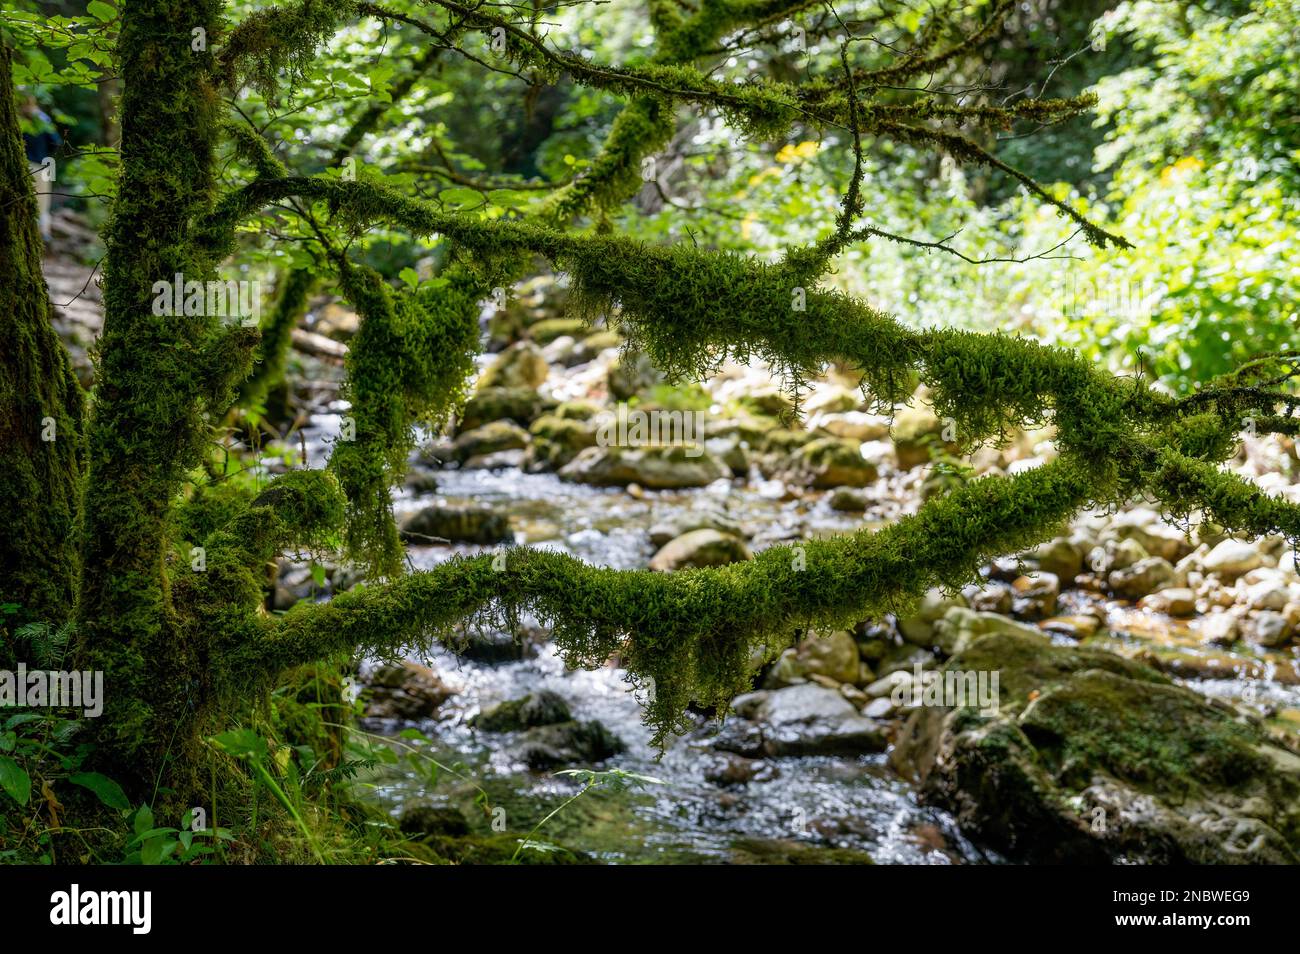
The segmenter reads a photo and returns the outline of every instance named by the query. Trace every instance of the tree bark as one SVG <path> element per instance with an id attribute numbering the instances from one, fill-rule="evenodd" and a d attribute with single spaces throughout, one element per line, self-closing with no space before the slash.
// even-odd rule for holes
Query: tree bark
<path id="1" fill-rule="evenodd" d="M 0 506 L 5 525 L 0 537 L 0 602 L 19 603 L 30 618 L 62 622 L 71 615 L 76 578 L 75 530 L 83 464 L 83 396 L 65 350 L 53 328 L 53 312 L 42 270 L 43 245 L 38 231 L 36 202 L 20 133 L 12 78 L 10 50 L 0 43 L 0 343 Z"/>
<path id="2" fill-rule="evenodd" d="M 90 422 L 78 630 L 90 667 L 105 671 L 106 702 L 97 736 L 105 759 L 133 766 L 142 778 L 154 775 L 165 756 L 192 741 L 206 658 L 203 642 L 174 610 L 171 595 L 174 574 L 198 572 L 189 554 L 168 554 L 167 515 L 191 471 L 199 465 L 211 432 L 210 414 L 224 412 L 257 333 L 209 316 L 155 314 L 153 285 L 158 281 L 210 281 L 216 264 L 194 239 L 193 221 L 211 207 L 214 186 L 213 157 L 221 104 L 213 77 L 213 53 L 221 5 L 219 0 L 129 0 L 123 5 L 118 57 L 123 83 L 121 102 L 121 174 L 106 244 L 104 283 L 105 318 L 95 404 Z"/>

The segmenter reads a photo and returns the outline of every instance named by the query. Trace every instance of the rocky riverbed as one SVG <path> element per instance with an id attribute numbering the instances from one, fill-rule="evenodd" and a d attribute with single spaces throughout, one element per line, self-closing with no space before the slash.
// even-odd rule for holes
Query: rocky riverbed
<path id="1" fill-rule="evenodd" d="M 1206 523 L 1174 528 L 1144 505 L 1116 512 L 1087 514 L 1029 553 L 1010 555 L 985 568 L 981 582 L 841 631 L 807 634 L 756 672 L 754 691 L 735 700 L 725 720 L 698 712 L 694 731 L 656 752 L 616 658 L 596 673 L 566 671 L 543 629 L 524 619 L 516 632 L 468 631 L 460 648 L 402 662 L 367 660 L 357 672 L 364 731 L 443 766 L 436 778 L 406 760 L 378 768 L 360 783 L 412 835 L 478 844 L 464 860 L 490 860 L 528 835 L 535 860 L 845 863 L 972 863 L 1012 861 L 1296 861 L 1300 850 L 1300 585 L 1295 555 L 1283 540 L 1234 541 Z M 765 369 L 727 364 L 707 383 L 671 385 L 611 329 L 587 325 L 565 313 L 563 288 L 546 276 L 514 290 L 507 309 L 484 313 L 485 352 L 476 388 L 455 428 L 422 443 L 394 505 L 415 569 L 511 541 L 563 551 L 595 564 L 669 572 L 746 560 L 767 546 L 889 523 L 963 481 L 1039 466 L 1053 455 L 1050 431 L 1017 434 L 1010 444 L 958 458 L 956 434 L 929 410 L 923 393 L 887 414 L 867 403 L 851 375 L 832 367 L 794 402 Z M 278 399 L 299 418 L 264 468 L 322 464 L 347 405 L 338 400 L 339 358 L 356 318 L 335 302 L 318 302 L 296 342 L 301 384 Z M 1232 466 L 1270 492 L 1300 500 L 1293 443 L 1249 440 Z M 352 570 L 283 562 L 269 610 L 329 596 L 356 583 Z M 934 675 L 998 674 L 990 705 L 917 705 Z M 618 769 L 659 779 L 635 791 L 596 787 L 529 836 L 535 824 L 582 786 L 566 768 Z M 61 321 L 94 327 L 85 316 L 61 313 Z"/>

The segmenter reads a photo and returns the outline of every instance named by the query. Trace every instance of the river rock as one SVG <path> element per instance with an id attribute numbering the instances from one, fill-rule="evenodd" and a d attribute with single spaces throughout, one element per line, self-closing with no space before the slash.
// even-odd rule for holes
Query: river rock
<path id="1" fill-rule="evenodd" d="M 741 786 L 753 781 L 767 781 L 777 777 L 780 773 L 773 763 L 761 759 L 749 758 L 728 752 L 722 752 L 709 756 L 705 761 L 702 773 L 705 780 L 715 785 L 726 788 Z"/>
<path id="2" fill-rule="evenodd" d="M 1289 590 L 1286 584 L 1278 580 L 1266 579 L 1249 585 L 1243 595 L 1243 601 L 1250 609 L 1281 611 L 1289 600 Z"/>
<path id="3" fill-rule="evenodd" d="M 799 644 L 784 651 L 778 659 L 769 674 L 766 683 L 769 688 L 778 688 L 804 682 L 816 676 L 826 677 L 836 683 L 852 684 L 860 679 L 860 661 L 856 642 L 848 631 L 833 631 L 822 635 L 813 635 L 801 640 Z"/>
<path id="4" fill-rule="evenodd" d="M 942 617 L 951 607 L 966 607 L 968 603 L 966 597 L 960 593 L 949 594 L 938 588 L 931 588 L 923 596 L 914 613 L 907 617 L 898 619 L 898 629 L 905 640 L 914 645 L 928 647 L 933 645 L 933 624 Z"/>
<path id="5" fill-rule="evenodd" d="M 1058 537 L 1043 544 L 1026 554 L 1042 571 L 1056 575 L 1060 581 L 1071 582 L 1083 571 L 1084 554 L 1082 549 L 1066 537 Z"/>
<path id="6" fill-rule="evenodd" d="M 624 486 L 634 483 L 648 489 L 670 489 L 706 486 L 716 480 L 731 478 L 730 470 L 704 448 L 677 446 L 630 448 L 611 446 L 586 448 L 558 472 L 564 480 L 600 486 Z"/>
<path id="7" fill-rule="evenodd" d="M 1239 622 L 1235 616 L 1226 612 L 1219 612 L 1204 616 L 1199 620 L 1198 629 L 1199 635 L 1203 643 L 1216 646 L 1227 646 L 1239 639 Z"/>
<path id="8" fill-rule="evenodd" d="M 710 529 L 743 538 L 748 536 L 739 522 L 716 508 L 702 508 L 678 513 L 651 526 L 649 533 L 651 543 L 657 547 L 662 547 L 674 539 L 692 531 L 702 529 Z"/>
<path id="9" fill-rule="evenodd" d="M 883 751 L 887 744 L 882 725 L 860 715 L 855 707 L 836 690 L 809 683 L 771 691 L 764 690 L 736 700 L 737 711 L 748 710 L 760 728 L 763 752 L 771 757 L 827 754 L 848 754 Z"/>
<path id="10" fill-rule="evenodd" d="M 1095 634 L 1100 627 L 1101 622 L 1097 617 L 1090 615 L 1069 615 L 1052 617 L 1041 621 L 1039 625 L 1041 629 L 1049 633 L 1061 635 L 1077 640 L 1083 640 Z"/>
<path id="11" fill-rule="evenodd" d="M 930 462 L 932 448 L 943 446 L 942 439 L 944 424 L 928 405 L 902 407 L 895 416 L 891 431 L 900 470 L 909 470 Z M 955 452 L 956 444 L 950 444 L 949 449 Z"/>
<path id="12" fill-rule="evenodd" d="M 466 819 L 458 809 L 448 806 L 435 806 L 427 804 L 416 804 L 403 807 L 399 822 L 399 828 L 403 834 L 416 838 L 423 838 L 431 836 L 448 837 L 462 837 L 469 834 L 470 830 Z"/>
<path id="13" fill-rule="evenodd" d="M 1138 542 L 1149 555 L 1161 557 L 1173 563 L 1191 551 L 1192 547 L 1183 533 L 1165 523 L 1155 511 L 1143 508 L 1120 514 L 1110 530 L 1120 539 L 1132 539 Z"/>
<path id="14" fill-rule="evenodd" d="M 539 345 L 546 345 L 566 336 L 576 340 L 586 336 L 589 330 L 587 322 L 580 318 L 561 318 L 544 319 L 530 326 L 528 330 L 529 337 Z"/>
<path id="15" fill-rule="evenodd" d="M 529 728 L 510 752 L 535 772 L 567 765 L 597 763 L 625 751 L 625 744 L 598 721 L 569 721 Z"/>
<path id="16" fill-rule="evenodd" d="M 1202 566 L 1207 573 L 1216 573 L 1224 579 L 1232 580 L 1264 564 L 1264 560 L 1255 544 L 1230 539 L 1222 541 L 1203 557 Z"/>
<path id="17" fill-rule="evenodd" d="M 550 413 L 562 419 L 584 421 L 591 420 L 601 411 L 598 405 L 588 401 L 572 400 L 559 403 Z"/>
<path id="18" fill-rule="evenodd" d="M 830 496 L 829 505 L 833 510 L 851 513 L 861 513 L 866 510 L 870 502 L 866 494 L 858 489 L 845 487 L 835 488 Z"/>
<path id="19" fill-rule="evenodd" d="M 738 537 L 712 529 L 706 528 L 685 533 L 664 545 L 650 560 L 650 569 L 659 572 L 668 572 L 688 567 L 712 567 L 753 559 L 753 554 L 743 540 Z"/>
<path id="20" fill-rule="evenodd" d="M 1130 537 L 1112 543 L 1107 552 L 1107 566 L 1111 572 L 1127 569 L 1145 560 L 1151 556 L 1137 539 Z"/>
<path id="21" fill-rule="evenodd" d="M 436 475 L 433 471 L 420 467 L 414 467 L 408 471 L 402 485 L 414 495 L 426 495 L 436 493 L 438 486 L 438 480 Z"/>
<path id="22" fill-rule="evenodd" d="M 403 538 L 409 542 L 420 544 L 440 542 L 489 544 L 514 541 L 507 516 L 487 508 L 471 506 L 455 506 L 435 504 L 405 516 L 399 524 Z"/>
<path id="23" fill-rule="evenodd" d="M 1110 588 L 1117 596 L 1135 600 L 1169 586 L 1176 585 L 1178 581 L 1178 573 L 1169 561 L 1161 557 L 1147 557 L 1129 566 L 1112 571 L 1108 578 Z"/>
<path id="24" fill-rule="evenodd" d="M 572 721 L 573 717 L 566 701 L 556 693 L 549 690 L 541 690 L 518 699 L 504 701 L 482 712 L 470 720 L 470 726 L 490 732 L 508 732 Z"/>
<path id="25" fill-rule="evenodd" d="M 453 443 L 453 452 L 456 459 L 463 462 L 475 457 L 480 457 L 510 450 L 521 450 L 527 447 L 529 442 L 528 432 L 511 420 L 498 420 L 461 433 Z"/>
<path id="26" fill-rule="evenodd" d="M 593 332 L 580 340 L 568 359 L 568 363 L 573 364 L 581 363 L 593 360 L 605 351 L 621 348 L 624 343 L 623 337 L 615 331 L 606 329 Z"/>
<path id="27" fill-rule="evenodd" d="M 980 586 L 971 586 L 962 591 L 971 608 L 977 611 L 1009 615 L 1012 611 L 1014 601 L 1013 590 L 1008 586 L 995 582 L 990 582 Z"/>
<path id="28" fill-rule="evenodd" d="M 528 469 L 557 469 L 567 464 L 584 449 L 595 446 L 597 442 L 596 430 L 586 421 L 549 414 L 537 418 L 528 429 L 533 439 Z"/>
<path id="29" fill-rule="evenodd" d="M 776 386 L 763 386 L 741 396 L 736 400 L 741 409 L 757 415 L 779 421 L 788 421 L 794 418 L 794 403 L 790 395 Z"/>
<path id="30" fill-rule="evenodd" d="M 411 720 L 430 718 L 439 706 L 455 694 L 430 668 L 404 660 L 397 663 L 384 663 L 370 675 L 365 712 L 366 717 Z"/>
<path id="31" fill-rule="evenodd" d="M 545 381 L 549 373 L 549 367 L 539 348 L 534 344 L 525 341 L 514 344 L 501 353 L 483 373 L 478 382 L 478 390 L 497 387 L 516 388 L 537 388 Z"/>
<path id="32" fill-rule="evenodd" d="M 487 665 L 494 665 L 507 662 L 514 662 L 537 655 L 540 645 L 549 637 L 549 632 L 533 627 L 517 627 L 515 633 L 479 626 L 468 626 L 463 628 L 449 644 L 459 658 Z"/>
<path id="33" fill-rule="evenodd" d="M 608 369 L 606 382 L 611 396 L 617 401 L 626 401 L 664 382 L 664 376 L 643 352 L 635 352 L 622 354 Z"/>
<path id="34" fill-rule="evenodd" d="M 1019 577 L 1011 583 L 1014 596 L 1014 610 L 1017 615 L 1023 618 L 1036 620 L 1051 616 L 1055 613 L 1060 590 L 1060 581 L 1055 574 L 1044 571 L 1037 571 Z"/>
<path id="35" fill-rule="evenodd" d="M 822 416 L 839 415 L 855 412 L 864 399 L 862 393 L 829 382 L 817 385 L 802 399 L 802 409 L 810 416 Z"/>
<path id="36" fill-rule="evenodd" d="M 725 862 L 730 865 L 753 865 L 772 866 L 871 865 L 875 862 L 868 853 L 857 849 L 834 847 L 800 841 L 793 838 L 781 839 L 749 838 L 739 838 L 732 843 Z"/>
<path id="37" fill-rule="evenodd" d="M 1000 672 L 999 712 L 983 715 L 972 709 L 917 708 L 907 720 L 892 756 L 896 769 L 919 782 L 924 799 L 953 813 L 966 831 L 1014 859 L 1039 863 L 1272 864 L 1300 862 L 1300 757 L 1273 744 L 1260 728 L 1135 662 L 1094 649 L 1057 647 L 1042 638 L 999 632 L 976 641 L 947 663 L 951 670 Z"/>
<path id="38" fill-rule="evenodd" d="M 534 388 L 498 387 L 480 387 L 467 400 L 460 418 L 459 427 L 461 432 L 471 430 L 493 421 L 509 420 L 526 427 L 554 403 L 542 397 Z"/>
<path id="39" fill-rule="evenodd" d="M 975 640 L 990 633 L 1016 634 L 1040 637 L 1038 630 L 994 613 L 983 613 L 959 606 L 955 606 L 948 609 L 942 618 L 935 622 L 931 645 L 944 655 L 950 655 L 959 652 Z"/>
<path id="40" fill-rule="evenodd" d="M 1260 610 L 1245 621 L 1244 628 L 1246 638 L 1250 641 L 1266 648 L 1279 648 L 1286 645 L 1291 639 L 1293 628 L 1291 624 L 1282 613 L 1271 610 Z"/>
<path id="41" fill-rule="evenodd" d="M 887 437 L 889 433 L 889 419 L 885 416 L 851 410 L 841 413 L 831 413 L 818 415 L 809 422 L 834 437 L 864 442 L 876 441 Z"/>
<path id="42" fill-rule="evenodd" d="M 1196 614 L 1196 595 L 1192 589 L 1185 587 L 1171 587 L 1142 597 L 1138 604 L 1141 608 L 1178 617 L 1190 617 Z"/>
<path id="43" fill-rule="evenodd" d="M 815 488 L 826 489 L 845 486 L 863 487 L 874 483 L 878 476 L 876 466 L 862 457 L 859 444 L 855 441 L 838 438 L 819 438 L 802 446 L 796 455 L 795 470 L 802 481 Z"/>

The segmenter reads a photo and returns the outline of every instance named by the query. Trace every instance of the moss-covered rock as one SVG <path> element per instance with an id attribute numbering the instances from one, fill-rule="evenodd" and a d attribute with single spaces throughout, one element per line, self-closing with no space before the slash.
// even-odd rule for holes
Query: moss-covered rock
<path id="1" fill-rule="evenodd" d="M 863 487 L 874 483 L 878 476 L 877 468 L 862 456 L 858 442 L 839 438 L 819 438 L 802 446 L 797 454 L 795 473 L 802 480 L 814 488 L 827 489 L 842 487 Z"/>
<path id="2" fill-rule="evenodd" d="M 519 342 L 503 351 L 483 373 L 478 382 L 478 390 L 497 387 L 518 388 L 537 388 L 545 381 L 549 373 L 549 368 L 539 349 L 531 342 Z"/>
<path id="3" fill-rule="evenodd" d="M 599 486 L 625 486 L 634 483 L 648 489 L 665 489 L 701 487 L 719 479 L 730 478 L 731 472 L 723 463 L 702 447 L 670 446 L 635 448 L 611 447 L 592 447 L 584 450 L 559 472 L 565 480 Z"/>
<path id="4" fill-rule="evenodd" d="M 576 339 L 581 338 L 586 334 L 589 326 L 585 320 L 578 318 L 549 318 L 532 325 L 528 330 L 528 334 L 531 339 L 541 345 L 545 345 L 561 337 L 568 336 Z"/>
<path id="5" fill-rule="evenodd" d="M 689 567 L 702 567 L 719 566 L 753 559 L 753 553 L 741 538 L 712 528 L 703 528 L 688 532 L 668 542 L 651 558 L 650 567 L 654 571 L 666 572 Z"/>
<path id="6" fill-rule="evenodd" d="M 459 431 L 471 430 L 493 421 L 509 420 L 526 427 L 545 412 L 551 403 L 531 387 L 480 387 L 467 401 L 460 417 Z"/>
<path id="7" fill-rule="evenodd" d="M 512 750 L 512 754 L 530 768 L 537 771 L 569 765 L 601 762 L 624 751 L 626 744 L 598 721 L 581 721 L 571 720 L 532 728 L 525 731 L 521 739 Z"/>
<path id="8" fill-rule="evenodd" d="M 474 717 L 470 723 L 473 727 L 490 732 L 509 732 L 572 721 L 572 715 L 565 700 L 556 693 L 545 689 L 518 699 L 504 701 Z"/>
<path id="9" fill-rule="evenodd" d="M 424 544 L 439 542 L 488 544 L 513 541 L 508 516 L 485 507 L 433 505 L 406 516 L 401 522 L 402 538 L 411 543 Z"/>
<path id="10" fill-rule="evenodd" d="M 471 458 L 510 450 L 525 449 L 529 443 L 529 433 L 512 421 L 498 420 L 462 433 L 455 440 L 452 450 L 456 459 L 463 462 Z"/>
<path id="11" fill-rule="evenodd" d="M 944 424 L 929 406 L 914 405 L 900 409 L 895 417 L 891 431 L 900 469 L 909 470 L 930 462 L 932 452 L 944 446 L 942 439 Z M 954 444 L 948 444 L 946 449 L 953 453 L 958 449 Z"/>
<path id="12" fill-rule="evenodd" d="M 908 719 L 893 756 L 897 768 L 918 778 L 926 798 L 953 811 L 966 829 L 1019 859 L 1064 862 L 1128 860 L 1158 863 L 1294 863 L 1300 860 L 1300 758 L 1270 741 L 1259 726 L 1133 662 L 1096 649 L 1056 647 L 1042 638 L 1017 633 L 997 633 L 978 639 L 948 662 L 946 672 L 999 672 L 1000 705 L 996 714 L 982 715 L 972 708 L 918 708 Z"/>
<path id="13" fill-rule="evenodd" d="M 611 396 L 617 400 L 626 401 L 664 382 L 664 376 L 644 353 L 640 352 L 624 353 L 609 369 L 607 376 L 607 384 Z"/>
<path id="14" fill-rule="evenodd" d="M 430 668 L 405 660 L 398 663 L 386 664 L 375 670 L 371 675 L 367 692 L 365 714 L 372 718 L 415 720 L 429 718 L 440 705 L 455 694 Z"/>
<path id="15" fill-rule="evenodd" d="M 567 464 L 582 450 L 596 445 L 597 435 L 596 429 L 582 419 L 562 417 L 554 413 L 539 418 L 528 428 L 533 440 L 529 457 L 529 469 L 557 469 Z"/>

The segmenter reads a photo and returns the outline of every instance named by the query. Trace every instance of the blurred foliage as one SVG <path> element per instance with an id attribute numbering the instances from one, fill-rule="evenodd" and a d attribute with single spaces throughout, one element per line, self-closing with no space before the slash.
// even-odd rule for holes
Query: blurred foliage
<path id="1" fill-rule="evenodd" d="M 842 254 L 834 282 L 910 323 L 1016 331 L 1074 347 L 1117 370 L 1142 371 L 1177 391 L 1227 370 L 1248 355 L 1292 344 L 1300 266 L 1295 233 L 1300 174 L 1293 57 L 1300 34 L 1300 10 L 1291 0 L 1031 1 L 1018 5 L 1002 33 L 971 54 L 945 82 L 953 98 L 1001 104 L 1028 95 L 1071 96 L 1090 89 L 1100 97 L 1094 121 L 969 134 L 1092 215 L 1116 222 L 1134 250 L 1092 249 L 1066 221 L 1002 174 L 966 169 L 890 142 L 866 142 L 867 221 L 884 232 L 950 247 L 963 255 L 877 238 Z M 238 104 L 244 119 L 296 173 L 380 178 L 387 185 L 496 219 L 528 210 L 589 165 L 619 111 L 616 100 L 561 77 L 537 86 L 430 46 L 425 35 L 370 19 L 341 29 L 275 98 L 245 88 Z M 853 166 L 850 141 L 809 131 L 786 142 L 747 142 L 717 114 L 700 113 L 655 160 L 655 175 L 613 225 L 646 240 L 681 240 L 775 257 L 789 246 L 825 237 Z M 69 190 L 95 219 L 108 207 L 117 161 L 111 134 L 112 52 L 119 17 L 114 0 L 11 0 L 0 27 L 19 46 L 18 84 L 35 93 L 65 132 Z M 272 208 L 247 226 L 234 269 L 269 282 L 278 269 L 325 270 L 321 236 L 397 283 L 429 283 L 445 267 L 446 243 L 380 226 L 346 231 L 291 202 Z M 834 72 L 839 24 L 822 7 L 811 7 L 716 62 L 718 78 L 789 77 Z M 625 65 L 645 61 L 654 34 L 639 0 L 614 0 L 595 18 L 562 4 L 543 13 L 554 47 Z M 923 9 L 861 1 L 838 12 L 889 47 L 913 44 L 926 30 Z M 252 176 L 249 158 L 232 151 L 222 168 L 228 186 Z M 234 0 L 227 10 L 231 24 L 268 5 L 259 0 Z M 987 2 L 937 4 L 977 22 Z M 416 0 L 396 0 L 393 9 L 419 17 Z"/>

